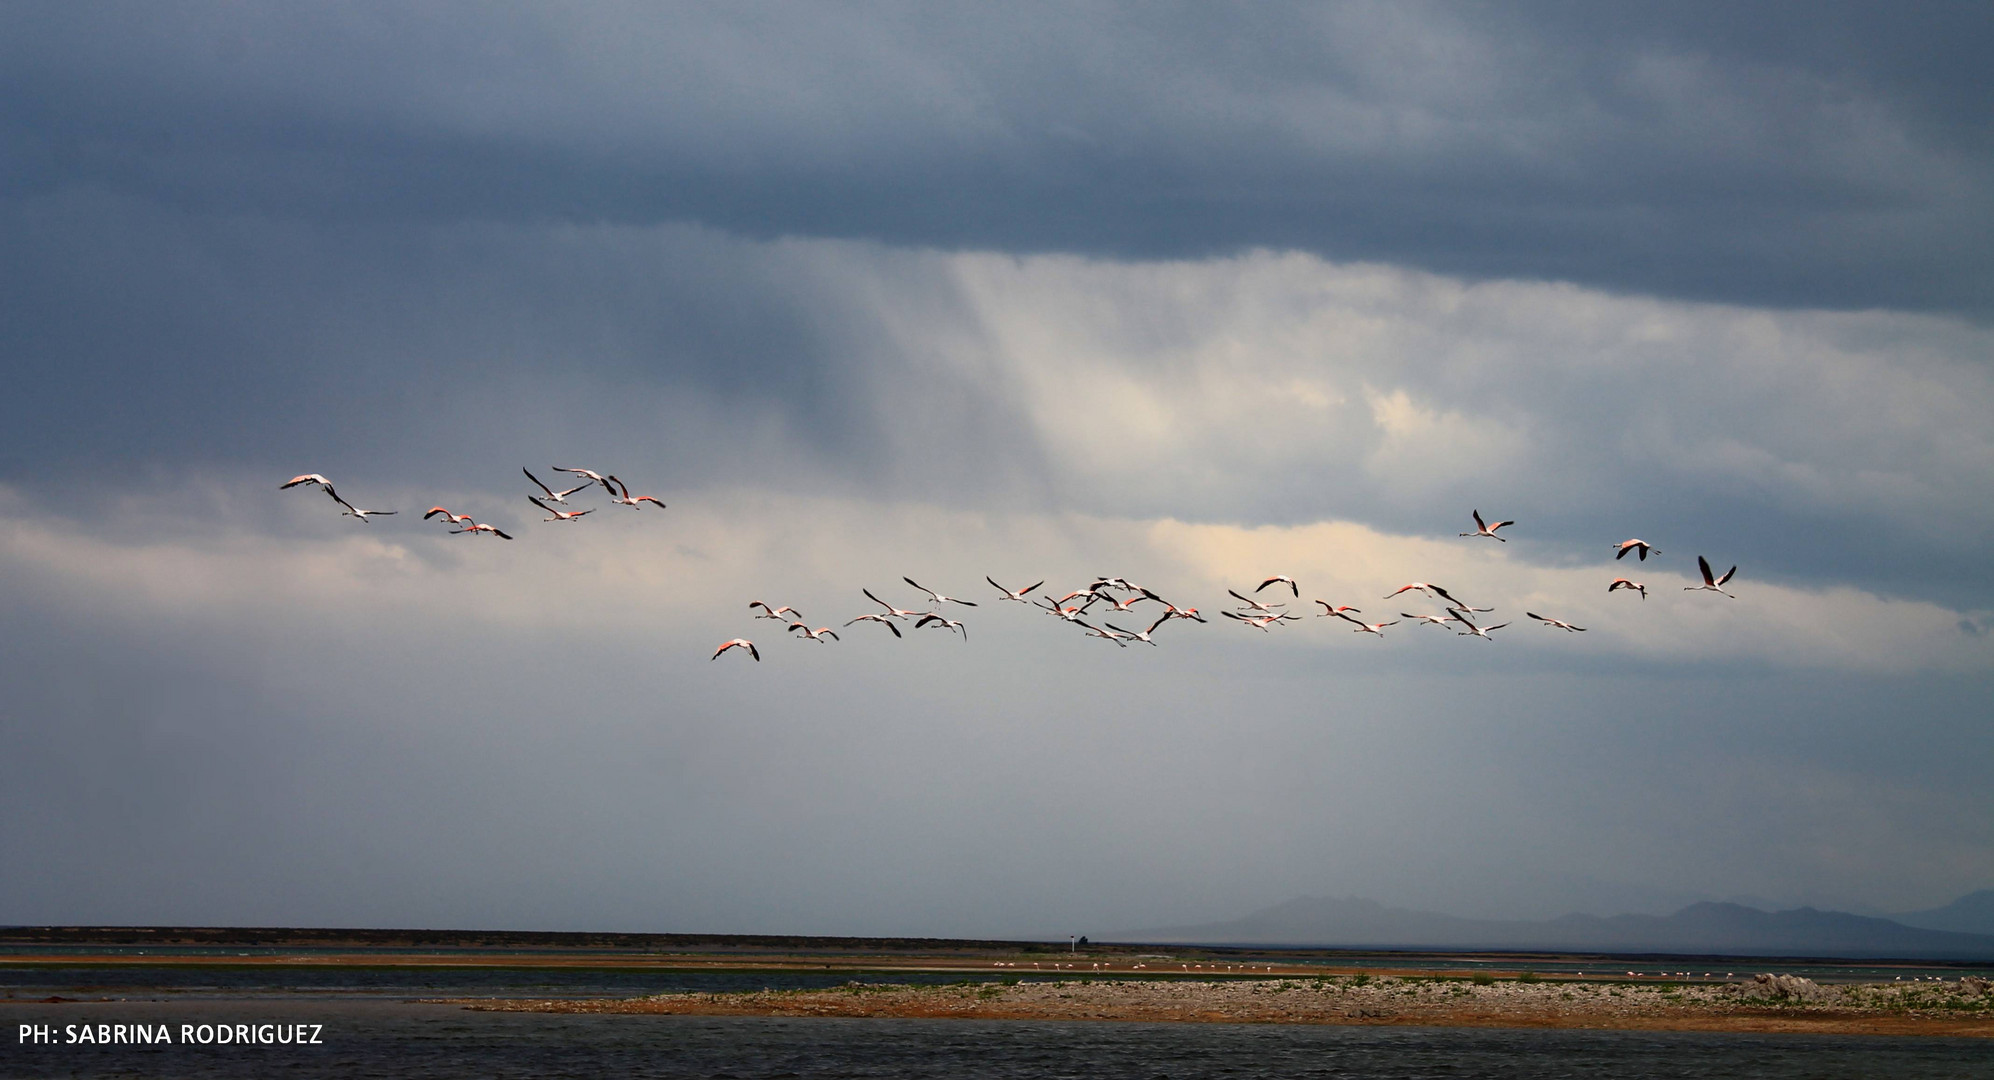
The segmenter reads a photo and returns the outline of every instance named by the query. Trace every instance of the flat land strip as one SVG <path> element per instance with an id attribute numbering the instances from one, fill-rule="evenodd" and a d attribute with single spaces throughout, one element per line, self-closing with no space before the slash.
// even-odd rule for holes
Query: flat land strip
<path id="1" fill-rule="evenodd" d="M 1957 983 L 1864 984 L 1821 988 L 1823 1001 L 1755 1000 L 1732 986 L 1500 980 L 1358 975 L 1299 979 L 1085 979 L 929 986 L 854 984 L 829 990 L 666 994 L 630 999 L 449 999 L 447 1003 L 487 1011 L 809 1017 L 865 1017 L 1565 1028 L 1994 1037 L 1994 993 L 1963 992 Z"/>

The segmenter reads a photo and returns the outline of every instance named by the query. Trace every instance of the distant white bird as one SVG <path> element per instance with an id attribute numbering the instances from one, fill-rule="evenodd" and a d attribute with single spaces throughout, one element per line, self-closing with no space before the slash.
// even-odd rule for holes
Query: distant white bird
<path id="1" fill-rule="evenodd" d="M 505 540 L 512 540 L 513 537 L 494 526 L 487 524 L 473 522 L 460 529 L 453 530 L 452 534 L 470 533 L 475 534 L 489 534 Z"/>
<path id="2" fill-rule="evenodd" d="M 868 589 L 862 588 L 862 593 L 885 608 L 888 616 L 901 619 L 909 619 L 916 618 L 924 613 L 896 608 L 870 593 Z"/>
<path id="3" fill-rule="evenodd" d="M 1646 596 L 1646 585 L 1623 578 L 1616 578 L 1610 583 L 1607 591 L 1610 593 L 1622 589 L 1637 591 L 1644 601 Z"/>
<path id="4" fill-rule="evenodd" d="M 946 603 L 954 603 L 966 606 L 978 606 L 976 602 L 945 596 L 918 584 L 910 578 L 903 576 L 903 580 L 918 590 L 930 596 L 933 602 L 937 604 Z"/>
<path id="5" fill-rule="evenodd" d="M 810 640 L 821 644 L 826 636 L 834 640 L 841 640 L 834 631 L 827 627 L 822 627 L 812 630 L 803 622 L 799 621 L 790 623 L 787 628 L 791 632 L 801 631 L 803 639 Z"/>
<path id="6" fill-rule="evenodd" d="M 750 640 L 737 638 L 725 642 L 718 647 L 710 659 L 716 659 L 722 654 L 732 648 L 745 648 L 757 663 L 759 660 L 759 652 Z"/>
<path id="7" fill-rule="evenodd" d="M 1255 589 L 1256 594 L 1271 585 L 1278 583 L 1288 585 L 1294 597 L 1298 599 L 1299 595 L 1298 585 L 1293 578 L 1285 575 L 1276 575 L 1265 580 Z"/>
<path id="8" fill-rule="evenodd" d="M 354 516 L 364 522 L 368 521 L 370 516 L 386 516 L 394 514 L 398 511 L 386 510 L 364 510 L 356 508 L 339 496 L 330 483 L 325 483 L 322 488 L 333 500 L 343 507 L 345 516 Z"/>
<path id="9" fill-rule="evenodd" d="M 322 485 L 330 487 L 330 482 L 320 474 L 313 473 L 297 476 L 280 485 L 280 490 L 288 489 L 300 485 Z"/>
<path id="10" fill-rule="evenodd" d="M 615 490 L 611 485 L 607 477 L 592 470 L 584 468 L 554 466 L 554 471 L 562 471 L 583 476 L 591 481 L 602 485 L 605 490 L 613 497 L 617 494 Z"/>
<path id="11" fill-rule="evenodd" d="M 1630 551 L 1638 552 L 1639 561 L 1644 561 L 1650 553 L 1660 554 L 1660 550 L 1655 548 L 1646 541 L 1636 538 L 1631 538 L 1613 546 L 1616 550 L 1615 560 L 1623 558 Z"/>
<path id="12" fill-rule="evenodd" d="M 1720 587 L 1725 584 L 1732 578 L 1737 569 L 1736 564 L 1720 577 L 1714 577 L 1712 570 L 1705 557 L 1698 555 L 1698 563 L 1704 583 L 1699 586 L 1684 587 L 1684 591 L 1713 591 L 1733 598 L 1737 598 Z"/>
<path id="13" fill-rule="evenodd" d="M 1450 616 L 1443 616 L 1407 613 L 1402 612 L 1402 618 L 1410 619 L 1422 624 L 1433 625 L 1444 627 L 1457 620 Z"/>
<path id="14" fill-rule="evenodd" d="M 752 601 L 748 605 L 751 610 L 758 608 L 763 612 L 755 618 L 762 618 L 780 620 L 789 619 L 800 620 L 804 617 L 795 608 L 785 605 L 774 609 L 762 601 Z"/>
<path id="15" fill-rule="evenodd" d="M 1026 598 L 1029 594 L 1043 586 L 1043 581 L 1014 592 L 997 583 L 991 578 L 986 575 L 986 580 L 1003 594 L 1006 599 L 1028 604 L 1032 602 Z"/>
<path id="16" fill-rule="evenodd" d="M 1502 528 L 1516 523 L 1510 520 L 1500 521 L 1490 524 L 1485 524 L 1477 508 L 1472 514 L 1477 530 L 1458 534 L 1464 537 L 1487 537 L 1506 542 L 1506 538 L 1497 535 L 1497 531 Z"/>
<path id="17" fill-rule="evenodd" d="M 528 496 L 529 500 L 553 516 L 542 520 L 547 521 L 573 522 L 583 516 L 593 512 L 593 508 L 579 511 L 564 511 L 556 509 L 541 501 L 538 497 Z"/>
<path id="18" fill-rule="evenodd" d="M 1356 632 L 1364 632 L 1382 637 L 1384 628 L 1398 623 L 1399 619 L 1374 624 L 1366 623 L 1361 620 L 1352 618 L 1346 614 L 1338 616 L 1354 624 L 1357 628 Z"/>
<path id="19" fill-rule="evenodd" d="M 963 639 L 966 643 L 966 625 L 960 621 L 949 619 L 937 613 L 930 613 L 926 614 L 915 623 L 916 629 L 932 625 L 952 631 L 961 633 Z"/>
<path id="20" fill-rule="evenodd" d="M 870 614 L 866 614 L 854 618 L 843 625 L 848 627 L 859 622 L 873 622 L 882 625 L 891 632 L 897 638 L 903 637 L 901 633 L 888 616 Z"/>
<path id="21" fill-rule="evenodd" d="M 542 482 L 528 470 L 523 467 L 522 472 L 538 487 L 545 493 L 549 502 L 560 503 L 564 504 L 567 496 L 591 486 L 594 481 L 589 481 L 575 487 L 557 493 Z"/>
<path id="22" fill-rule="evenodd" d="M 635 507 L 642 502 L 651 502 L 661 509 L 665 509 L 666 505 L 662 500 L 651 496 L 643 496 L 631 497 L 627 486 L 615 476 L 611 475 L 608 480 L 620 490 L 620 494 L 612 490 L 612 500 L 613 504 Z"/>
<path id="23" fill-rule="evenodd" d="M 448 523 L 454 525 L 470 525 L 474 520 L 471 515 L 465 514 L 461 515 L 452 513 L 442 506 L 434 506 L 423 515 L 423 519 L 427 520 L 438 515 L 443 515 Z"/>
<path id="24" fill-rule="evenodd" d="M 1532 612 L 1525 612 L 1528 617 L 1546 624 L 1550 626 L 1572 632 L 1583 632 L 1587 629 L 1561 620 L 1545 617 Z"/>
<path id="25" fill-rule="evenodd" d="M 1346 605 L 1332 605 L 1325 601 L 1319 599 L 1313 602 L 1325 608 L 1317 617 L 1325 617 L 1341 615 L 1346 612 L 1361 613 L 1361 609 Z"/>

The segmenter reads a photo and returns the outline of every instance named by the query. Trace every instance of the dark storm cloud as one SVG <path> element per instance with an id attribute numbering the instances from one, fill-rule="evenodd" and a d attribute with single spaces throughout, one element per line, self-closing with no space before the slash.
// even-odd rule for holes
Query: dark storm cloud
<path id="1" fill-rule="evenodd" d="M 778 6 L 717 9 L 283 6 L 262 9 L 55 6 L 17 15 L 5 45 L 1 129 L 14 193 L 101 186 L 194 209 L 347 219 L 550 218 L 628 222 L 693 221 L 744 234 L 866 237 L 902 244 L 1137 257 L 1196 256 L 1261 244 L 1481 276 L 1547 277 L 1669 295 L 1781 304 L 1987 311 L 1994 289 L 1994 155 L 1984 111 L 1994 19 L 1984 7 L 1552 4 L 1487 6 L 852 8 Z"/>

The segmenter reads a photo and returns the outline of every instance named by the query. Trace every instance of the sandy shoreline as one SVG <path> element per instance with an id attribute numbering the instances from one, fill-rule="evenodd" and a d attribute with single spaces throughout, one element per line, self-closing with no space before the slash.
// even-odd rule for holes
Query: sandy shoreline
<path id="1" fill-rule="evenodd" d="M 1884 983 L 1814 988 L 1821 1000 L 1767 1000 L 1727 986 L 1498 981 L 1481 986 L 1468 979 L 1359 977 L 1208 981 L 1086 980 L 922 986 L 855 984 L 829 990 L 666 994 L 630 999 L 446 999 L 442 1002 L 483 1011 L 797 1017 L 863 1017 L 1503 1027 L 1994 1037 L 1994 992 L 1962 991 L 1957 983 Z"/>

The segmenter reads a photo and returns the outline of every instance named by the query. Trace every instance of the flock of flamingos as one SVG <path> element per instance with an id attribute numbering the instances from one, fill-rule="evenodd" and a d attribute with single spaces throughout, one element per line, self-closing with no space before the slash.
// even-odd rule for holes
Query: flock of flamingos
<path id="1" fill-rule="evenodd" d="M 1131 641 L 1156 646 L 1155 632 L 1174 619 L 1208 622 L 1195 607 L 1179 607 L 1150 590 L 1118 577 L 1101 577 L 1057 599 L 1046 593 L 1033 600 L 1044 581 L 1014 590 L 986 577 L 1001 599 L 1026 604 L 1125 649 Z M 667 504 L 654 496 L 634 496 L 619 478 L 584 468 L 553 466 L 583 483 L 557 492 L 526 469 L 521 470 L 541 493 L 526 498 L 549 515 L 543 522 L 574 523 L 597 508 L 564 510 L 569 498 L 599 485 L 610 496 L 611 504 L 634 508 L 648 502 L 663 510 Z M 967 637 L 967 625 L 940 612 L 946 605 L 979 606 L 975 601 L 941 594 L 906 577 L 902 580 L 928 598 L 929 610 L 900 609 L 862 588 L 863 594 L 883 610 L 856 616 L 844 624 L 877 623 L 898 638 L 904 637 L 898 623 L 910 623 L 913 629 L 933 628 Z M 1399 613 L 1404 620 L 1444 628 L 1458 626 L 1457 635 L 1487 639 L 1511 623 L 1479 624 L 1474 617 L 1495 609 L 1471 606 L 1437 584 L 1413 581 L 1382 597 L 1387 600 L 1415 591 L 1443 604 L 1446 615 Z M 1286 602 L 1258 599 L 1271 587 L 1286 587 L 1295 601 L 1300 598 L 1299 583 L 1287 575 L 1274 575 L 1259 583 L 1251 596 L 1228 589 L 1238 605 L 1217 614 L 1265 632 L 1302 617 L 1288 612 Z M 811 629 L 796 609 L 755 600 L 747 605 L 757 618 L 781 621 L 797 639 L 823 644 L 840 636 L 828 626 Z M 317 485 L 348 515 L 366 523 L 371 517 L 396 514 L 394 510 L 359 509 L 341 497 L 326 476 L 310 472 L 281 484 L 279 490 Z M 496 527 L 435 505 L 423 514 L 424 520 L 441 519 L 453 534 L 486 535 L 509 541 L 513 537 Z M 1402 619 L 1366 623 L 1359 608 L 1315 599 L 1319 617 L 1337 617 L 1354 625 L 1354 632 L 1379 636 Z M 1717 576 L 1702 555 L 1697 558 L 1703 582 L 1684 591 L 1711 591 L 1736 599 L 1722 587 L 1736 574 L 1736 566 Z M 1459 536 L 1508 542 L 1498 531 L 1516 524 L 1509 519 L 1487 523 L 1477 509 L 1471 513 L 1476 528 Z M 1661 550 L 1635 537 L 1613 545 L 1616 561 L 1633 552 L 1641 562 Z M 758 646 L 744 637 L 721 642 L 711 660 L 737 648 L 760 662 Z M 1527 617 L 1556 630 L 1584 632 L 1586 627 L 1527 611 Z M 1628 589 L 1646 600 L 1646 585 L 1618 576 L 1607 587 L 1608 593 Z M 1146 630 L 1134 631 L 1115 625 L 1110 618 L 1146 617 L 1159 612 Z M 1136 611 L 1136 605 L 1146 601 L 1156 606 Z"/>

